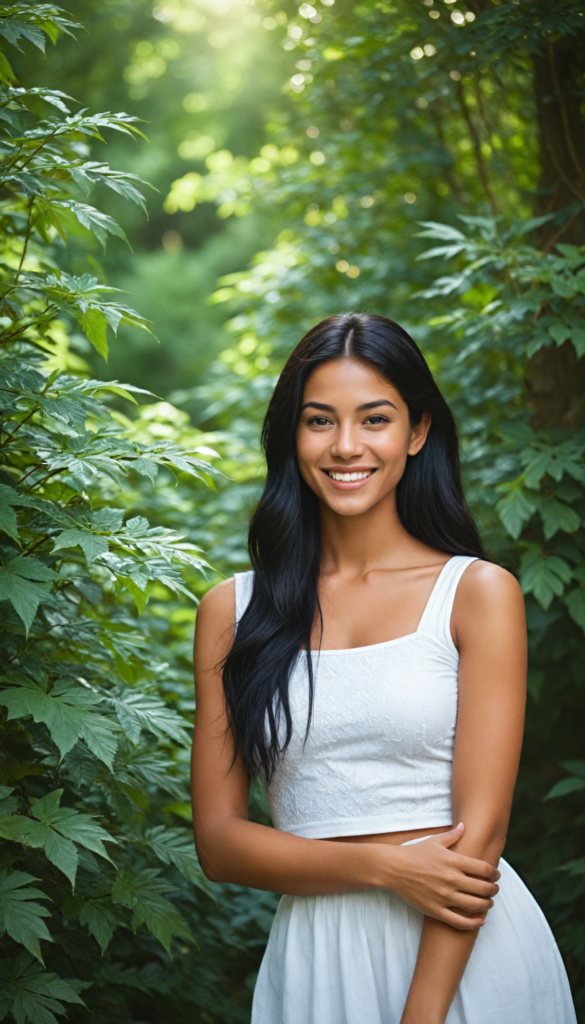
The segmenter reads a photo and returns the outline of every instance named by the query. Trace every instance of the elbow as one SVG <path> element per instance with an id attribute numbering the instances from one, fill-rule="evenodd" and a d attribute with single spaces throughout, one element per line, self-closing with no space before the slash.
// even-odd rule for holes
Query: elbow
<path id="1" fill-rule="evenodd" d="M 463 814 L 461 818 L 466 824 L 464 836 L 456 848 L 461 852 L 485 860 L 492 864 L 497 865 L 505 846 L 507 834 L 507 823 L 494 822 L 478 819 L 474 821 L 465 821 Z"/>
<path id="2" fill-rule="evenodd" d="M 504 850 L 507 837 L 507 827 L 502 828 L 497 828 L 493 830 L 487 844 L 487 853 L 489 861 L 493 860 L 496 864 L 498 862 Z"/>
<path id="3" fill-rule="evenodd" d="M 224 876 L 217 859 L 209 849 L 205 849 L 205 845 L 196 842 L 196 849 L 199 865 L 206 879 L 211 882 L 218 883 L 228 881 Z"/>
<path id="4" fill-rule="evenodd" d="M 227 879 L 223 877 L 221 872 L 212 867 L 208 864 L 201 861 L 199 857 L 199 862 L 205 877 L 209 882 L 215 883 L 219 883 L 227 881 Z"/>
<path id="5" fill-rule="evenodd" d="M 204 875 L 207 880 L 214 883 L 224 883 L 234 880 L 229 877 L 222 862 L 221 852 L 218 843 L 213 841 L 211 836 L 202 836 L 196 833 L 195 836 L 195 846 L 199 864 Z"/>
<path id="6" fill-rule="evenodd" d="M 502 855 L 505 845 L 507 836 L 507 828 L 497 826 L 483 830 L 483 835 L 479 835 L 477 846 L 478 850 L 477 855 L 482 857 L 490 863 L 496 865 Z"/>

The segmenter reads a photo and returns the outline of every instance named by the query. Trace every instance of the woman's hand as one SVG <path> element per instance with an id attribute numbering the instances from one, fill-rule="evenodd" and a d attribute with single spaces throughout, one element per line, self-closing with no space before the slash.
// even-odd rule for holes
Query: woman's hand
<path id="1" fill-rule="evenodd" d="M 393 876 L 383 884 L 408 903 L 425 914 L 460 930 L 475 930 L 483 925 L 488 911 L 493 905 L 493 898 L 499 890 L 497 883 L 501 873 L 494 866 L 485 861 L 459 854 L 449 849 L 462 837 L 465 827 L 461 824 L 449 831 L 415 843 L 392 847 L 392 862 L 388 873 Z M 384 852 L 390 848 L 383 846 Z"/>

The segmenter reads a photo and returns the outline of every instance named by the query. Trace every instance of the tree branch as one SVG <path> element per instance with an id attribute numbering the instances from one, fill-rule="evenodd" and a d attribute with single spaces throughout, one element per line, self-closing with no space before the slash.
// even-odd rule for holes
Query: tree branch
<path id="1" fill-rule="evenodd" d="M 496 203 L 490 188 L 478 133 L 472 119 L 466 100 L 462 83 L 460 80 L 457 84 L 457 89 L 460 105 L 471 136 L 477 162 L 479 178 L 483 189 L 488 199 L 493 216 L 496 216 L 498 212 Z"/>

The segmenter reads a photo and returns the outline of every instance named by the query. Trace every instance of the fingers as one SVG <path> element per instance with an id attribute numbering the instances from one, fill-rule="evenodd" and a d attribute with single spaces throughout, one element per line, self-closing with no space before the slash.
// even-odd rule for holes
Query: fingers
<path id="1" fill-rule="evenodd" d="M 464 832 L 465 828 L 464 824 L 461 822 L 449 831 L 445 833 L 439 834 L 436 838 L 443 846 L 448 847 L 452 846 L 455 843 L 461 838 Z"/>
<path id="2" fill-rule="evenodd" d="M 485 861 L 478 859 L 456 854 L 457 859 L 456 865 L 461 871 L 467 875 L 487 880 L 491 882 L 495 882 L 500 879 L 501 873 L 497 868 Z"/>
<path id="3" fill-rule="evenodd" d="M 464 892 L 458 892 L 452 897 L 453 901 L 452 909 L 466 914 L 475 917 L 479 916 L 484 917 L 494 904 L 493 898 L 483 898 L 476 896 L 472 896 Z"/>
<path id="4" fill-rule="evenodd" d="M 458 930 L 465 931 L 473 931 L 482 927 L 485 923 L 485 918 L 480 916 L 470 917 L 461 915 L 450 909 L 446 908 L 435 915 L 437 919 L 451 926 Z"/>
<path id="5" fill-rule="evenodd" d="M 499 891 L 499 886 L 496 882 L 491 882 L 468 875 L 463 875 L 458 886 L 459 890 L 474 896 L 478 896 L 486 898 L 493 898 Z"/>

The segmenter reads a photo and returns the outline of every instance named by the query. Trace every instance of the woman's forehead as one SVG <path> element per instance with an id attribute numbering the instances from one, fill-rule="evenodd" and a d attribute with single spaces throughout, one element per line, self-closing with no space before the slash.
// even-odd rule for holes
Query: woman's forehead
<path id="1" fill-rule="evenodd" d="M 336 399 L 344 402 L 350 400 L 353 404 L 358 405 L 365 401 L 373 400 L 377 397 L 390 398 L 396 405 L 398 400 L 403 401 L 397 389 L 372 364 L 349 357 L 325 362 L 312 372 L 305 384 L 303 402 L 307 401 L 309 396 L 327 395 L 330 403 Z"/>

